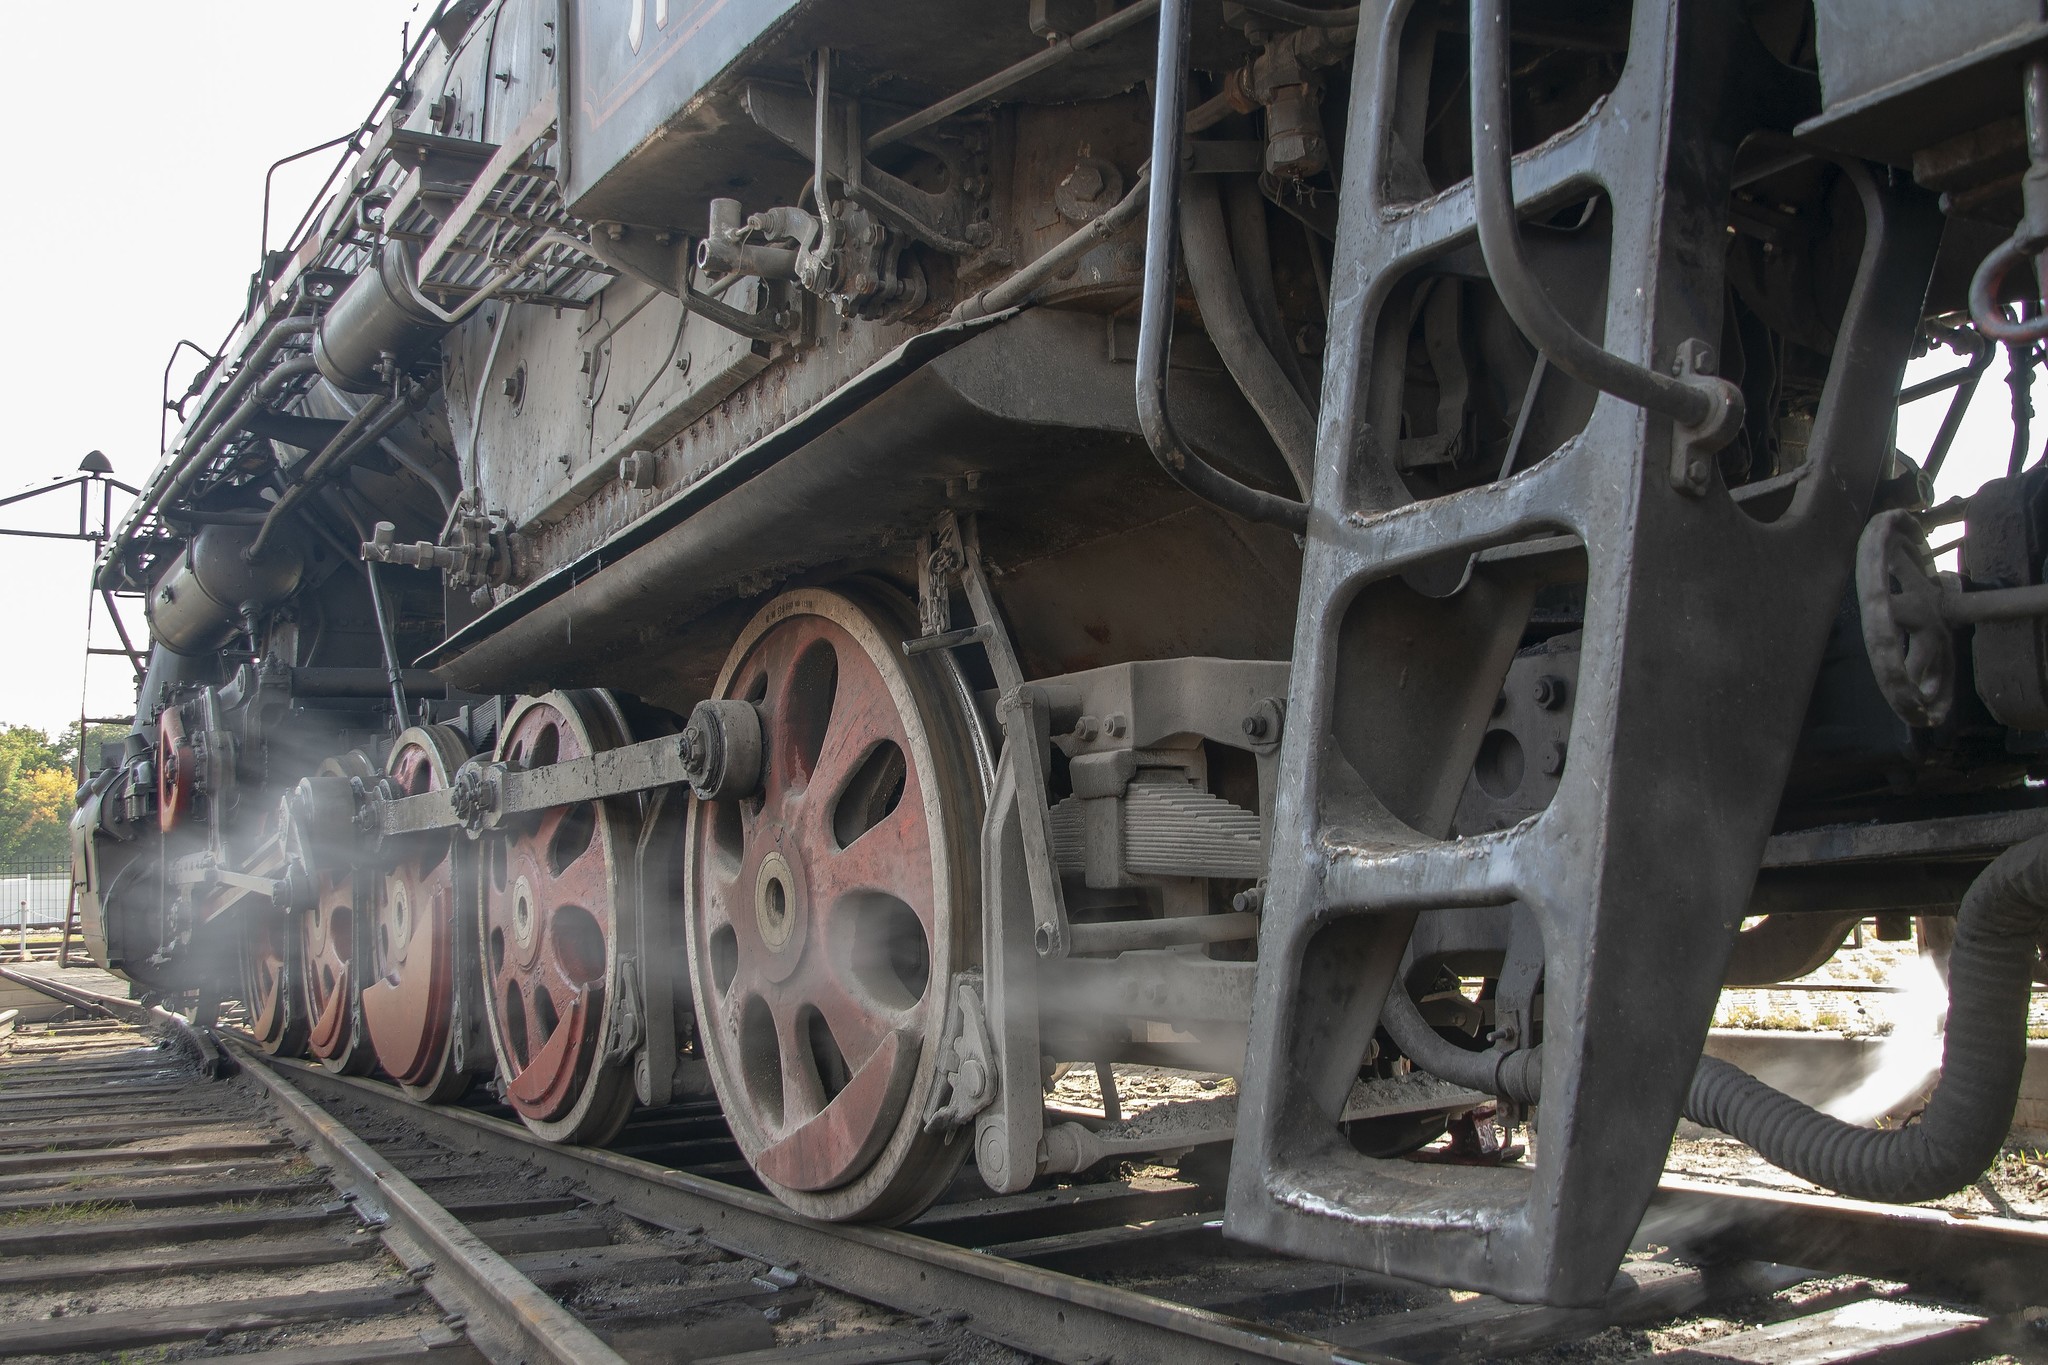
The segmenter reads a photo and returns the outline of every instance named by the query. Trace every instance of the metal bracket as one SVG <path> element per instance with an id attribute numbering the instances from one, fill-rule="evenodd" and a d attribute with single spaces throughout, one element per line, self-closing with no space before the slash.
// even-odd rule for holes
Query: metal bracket
<path id="1" fill-rule="evenodd" d="M 1673 488 L 1693 497 L 1704 496 L 1710 486 L 1713 469 L 1713 454 L 1729 443 L 1741 426 L 1745 414 L 1738 389 L 1730 399 L 1725 383 L 1714 381 L 1715 353 L 1703 340 L 1689 339 L 1679 345 L 1672 370 L 1680 380 L 1709 394 L 1714 399 L 1713 419 L 1699 425 L 1677 424 L 1673 435 L 1670 476 Z"/>
<path id="2" fill-rule="evenodd" d="M 967 255 L 978 248 L 967 239 L 967 197 L 956 190 L 933 195 L 873 166 L 858 150 L 849 151 L 844 117 L 827 119 L 822 159 L 826 173 L 840 180 L 848 196 L 891 227 L 928 246 L 953 255 Z M 741 105 L 758 126 L 809 160 L 817 150 L 815 111 L 808 99 L 751 81 L 742 88 Z"/>
<path id="3" fill-rule="evenodd" d="M 982 996 L 981 975 L 966 971 L 956 978 L 951 1024 L 937 1066 L 943 1077 L 943 1088 L 936 1092 L 923 1126 L 927 1133 L 968 1124 L 995 1100 L 999 1084 Z"/>

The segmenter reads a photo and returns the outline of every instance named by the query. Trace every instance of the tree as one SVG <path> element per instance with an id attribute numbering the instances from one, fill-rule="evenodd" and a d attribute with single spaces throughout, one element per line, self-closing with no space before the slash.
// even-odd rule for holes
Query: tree
<path id="1" fill-rule="evenodd" d="M 68 856 L 68 820 L 73 809 L 76 785 L 72 763 L 77 750 L 77 725 L 58 741 L 36 727 L 12 725 L 0 727 L 0 859 L 58 859 Z"/>

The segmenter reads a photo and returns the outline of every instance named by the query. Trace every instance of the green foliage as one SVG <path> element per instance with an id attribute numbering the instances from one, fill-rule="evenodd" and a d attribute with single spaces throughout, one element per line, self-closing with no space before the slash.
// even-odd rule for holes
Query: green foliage
<path id="1" fill-rule="evenodd" d="M 9 725 L 0 728 L 0 859 L 61 859 L 69 856 L 68 827 L 76 786 L 74 765 L 81 738 L 80 726 L 75 722 L 54 740 L 47 732 L 31 726 Z M 95 726 L 82 737 L 96 746 L 100 733 L 114 727 Z"/>

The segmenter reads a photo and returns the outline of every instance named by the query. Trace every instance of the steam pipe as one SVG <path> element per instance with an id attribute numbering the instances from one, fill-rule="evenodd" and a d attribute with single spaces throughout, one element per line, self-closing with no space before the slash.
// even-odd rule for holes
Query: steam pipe
<path id="1" fill-rule="evenodd" d="M 304 469 L 267 512 L 252 543 L 247 547 L 246 556 L 251 559 L 260 557 L 274 528 L 281 520 L 285 512 L 321 481 L 343 456 L 360 444 L 364 430 L 375 425 L 391 403 L 389 396 L 380 394 L 371 397 L 344 425 L 322 449 L 305 462 Z"/>
<path id="2" fill-rule="evenodd" d="M 1188 0 L 1161 0 L 1151 153 L 1153 190 L 1149 197 L 1136 384 L 1138 417 L 1150 448 L 1168 475 L 1187 490 L 1242 518 L 1281 525 L 1300 534 L 1307 530 L 1309 505 L 1252 488 L 1216 470 L 1188 447 L 1174 426 L 1167 407 L 1167 388 L 1174 306 L 1176 239 L 1174 217 L 1178 207 L 1182 170 L 1182 135 L 1188 39 Z"/>
<path id="3" fill-rule="evenodd" d="M 1553 304 L 1524 257 L 1512 188 L 1506 0 L 1471 0 L 1471 100 L 1474 204 L 1482 254 L 1499 299 L 1520 330 L 1556 366 L 1590 386 L 1670 418 L 1698 436 L 1732 436 L 1742 413 L 1740 390 L 1725 380 L 1703 378 L 1689 383 L 1626 360 L 1587 339 Z"/>
<path id="4" fill-rule="evenodd" d="M 1030 302 L 1039 289 L 1138 218 L 1149 200 L 1149 166 L 1140 170 L 1133 184 L 1120 201 L 1005 280 L 959 303 L 948 320 L 954 323 L 972 320 Z"/>
<path id="5" fill-rule="evenodd" d="M 180 496 L 194 483 L 207 464 L 248 421 L 266 406 L 292 379 L 315 372 L 314 360 L 309 356 L 296 356 L 281 363 L 272 369 L 226 420 L 217 424 L 208 438 L 189 457 L 182 459 L 168 487 L 158 496 L 146 500 L 152 507 Z"/>
<path id="6" fill-rule="evenodd" d="M 346 562 L 351 557 L 358 558 L 364 573 L 383 660 L 385 679 L 394 708 L 394 724 L 401 732 L 407 724 L 408 710 L 403 681 L 404 671 L 398 659 L 390 615 L 375 562 L 351 555 L 326 526 L 315 522 L 316 529 Z M 369 539 L 361 518 L 346 495 L 335 490 L 328 493 L 331 504 L 340 511 L 356 532 L 359 542 Z"/>
<path id="7" fill-rule="evenodd" d="M 1379 1021 L 1402 1052 L 1419 1068 L 1449 1082 L 1526 1104 L 1538 1103 L 1541 1085 L 1541 1046 L 1508 1052 L 1467 1049 L 1441 1036 L 1425 1019 L 1403 985 L 1397 980 L 1388 995 Z"/>
<path id="8" fill-rule="evenodd" d="M 1223 359 L 1225 366 L 1273 439 L 1304 497 L 1312 493 L 1316 421 L 1282 368 L 1250 312 L 1232 260 L 1217 176 L 1196 176 L 1181 198 L 1180 227 L 1188 276 L 1205 326 Z"/>
<path id="9" fill-rule="evenodd" d="M 258 557 L 286 513 L 314 489 L 366 449 L 380 442 L 387 433 L 412 414 L 417 404 L 439 384 L 437 375 L 415 389 L 404 402 L 387 400 L 375 404 L 367 403 L 350 421 L 349 426 L 332 443 L 309 463 L 305 476 L 281 495 L 245 553 L 250 560 Z"/>

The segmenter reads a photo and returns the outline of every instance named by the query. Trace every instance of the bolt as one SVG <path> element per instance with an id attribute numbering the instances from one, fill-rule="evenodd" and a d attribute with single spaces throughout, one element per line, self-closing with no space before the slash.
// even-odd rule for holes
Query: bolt
<path id="1" fill-rule="evenodd" d="M 1095 200 L 1101 193 L 1104 181 L 1099 168 L 1087 161 L 1079 162 L 1069 173 L 1065 183 L 1076 199 L 1085 202 Z"/>
<path id="2" fill-rule="evenodd" d="M 1095 717 L 1084 715 L 1078 719 L 1072 732 L 1073 737 L 1077 740 L 1084 743 L 1093 741 L 1099 733 L 1099 724 Z"/>
<path id="3" fill-rule="evenodd" d="M 1551 741 L 1546 748 L 1541 764 L 1541 769 L 1545 776 L 1560 776 L 1566 765 L 1566 745 L 1561 741 Z"/>
<path id="4" fill-rule="evenodd" d="M 1254 714 L 1246 716 L 1242 723 L 1243 732 L 1248 737 L 1255 740 L 1265 738 L 1270 728 L 1268 720 L 1263 716 Z"/>
<path id="5" fill-rule="evenodd" d="M 1104 729 L 1110 738 L 1123 738 L 1127 731 L 1127 720 L 1122 714 L 1113 714 L 1105 720 Z"/>
<path id="6" fill-rule="evenodd" d="M 1564 702 L 1566 694 L 1566 684 L 1563 678 L 1553 675 L 1544 675 L 1537 679 L 1532 690 L 1533 699 L 1538 706 L 1546 710 L 1556 709 Z"/>

